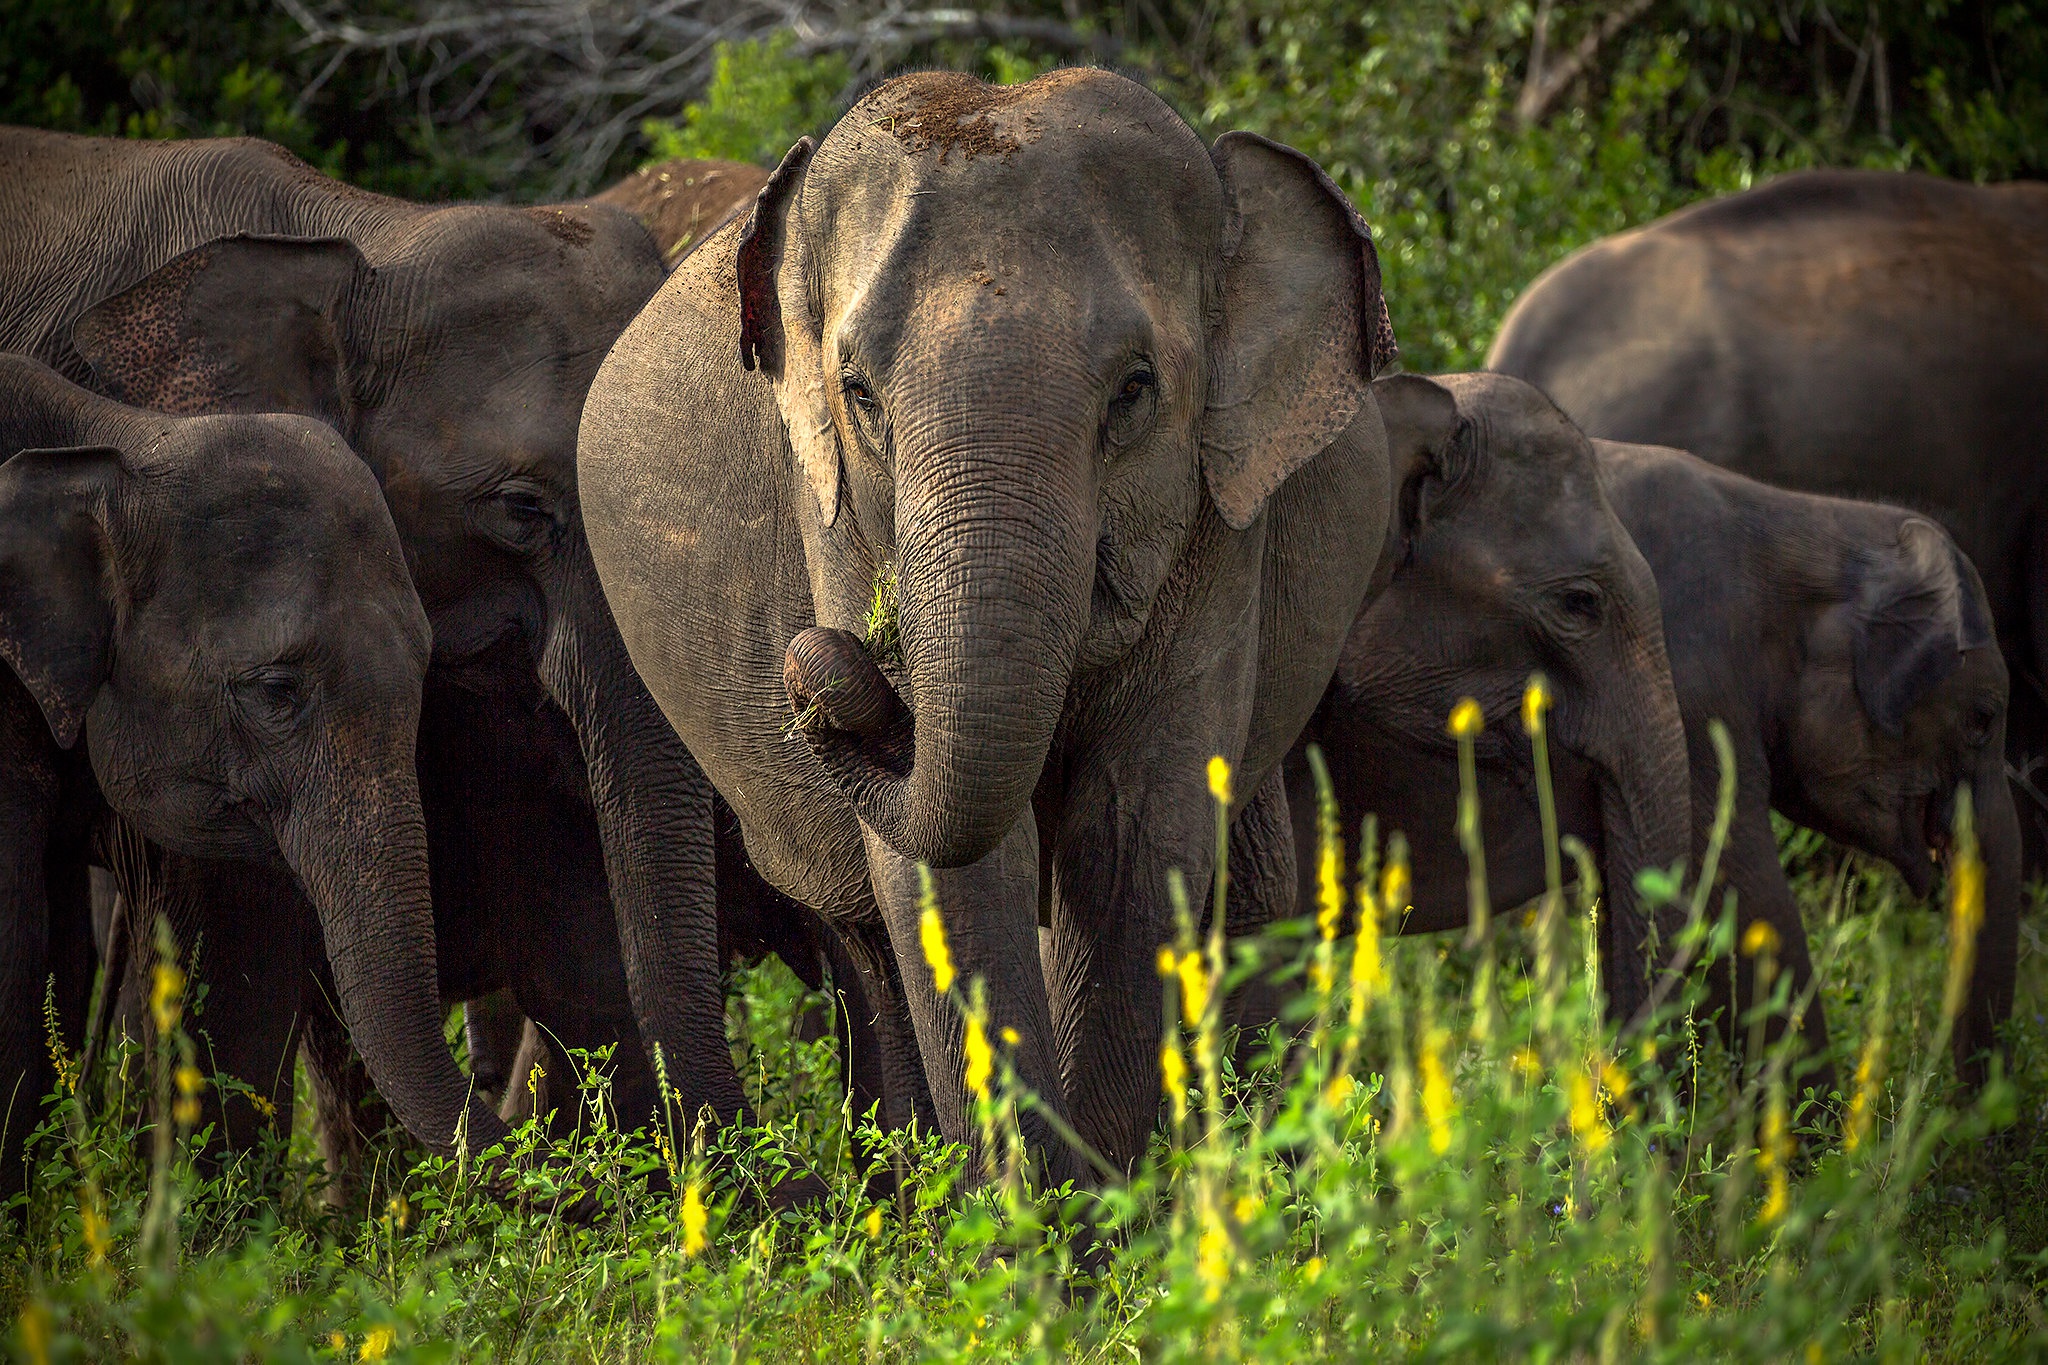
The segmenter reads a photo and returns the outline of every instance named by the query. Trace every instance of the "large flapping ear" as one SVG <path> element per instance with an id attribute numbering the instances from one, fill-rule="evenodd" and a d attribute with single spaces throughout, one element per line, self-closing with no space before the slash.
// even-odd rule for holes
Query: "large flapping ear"
<path id="1" fill-rule="evenodd" d="M 113 488 L 122 474 L 121 452 L 109 446 L 23 449 L 0 466 L 0 655 L 32 694 L 59 746 L 69 750 L 76 742 L 86 714 L 110 667 L 113 611 L 108 580 L 112 560 L 105 520 Z"/>
<path id="2" fill-rule="evenodd" d="M 184 253 L 143 279 L 88 309 L 73 326 L 73 344 L 91 365 L 101 391 L 131 404 L 177 414 L 284 411 L 306 414 L 347 432 L 354 408 L 347 341 L 349 303 L 371 270 L 355 245 L 338 239 L 241 235 L 214 240 Z"/>
<path id="3" fill-rule="evenodd" d="M 1962 652 L 1994 643 L 1987 611 L 1978 599 L 1983 593 L 1972 568 L 1941 529 L 1923 518 L 1911 517 L 1900 523 L 1896 545 L 1867 559 L 1867 573 L 1857 590 L 1853 666 L 1855 686 L 1867 713 L 1883 733 L 1898 737 L 1912 708 L 1960 665 Z"/>
<path id="4" fill-rule="evenodd" d="M 817 500 L 822 526 L 832 527 L 838 510 L 841 454 L 826 395 L 821 353 L 822 319 L 818 317 L 807 246 L 790 221 L 814 143 L 805 136 L 790 149 L 757 196 L 737 248 L 736 265 L 741 310 L 740 363 L 749 370 L 759 367 L 774 384 L 789 443 Z"/>
<path id="5" fill-rule="evenodd" d="M 1203 466 L 1212 497 L 1230 526 L 1244 530 L 1285 479 L 1334 440 L 1361 410 L 1374 375 L 1391 363 L 1397 354 L 1383 296 L 1378 262 L 1366 223 L 1316 163 L 1300 153 L 1252 134 L 1232 131 L 1217 140 L 1211 157 L 1223 186 L 1226 212 L 1221 319 L 1211 339 L 1210 386 L 1203 438 Z"/>

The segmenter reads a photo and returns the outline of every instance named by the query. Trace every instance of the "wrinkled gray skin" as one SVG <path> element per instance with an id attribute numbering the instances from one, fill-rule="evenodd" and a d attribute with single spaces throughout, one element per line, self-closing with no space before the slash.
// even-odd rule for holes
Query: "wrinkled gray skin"
<path id="1" fill-rule="evenodd" d="M 2048 750 L 2048 459 L 2048 185 L 2024 183 L 1981 187 L 1904 174 L 1835 171 L 1794 174 L 1593 245 L 1543 274 L 1508 313 L 1487 364 L 1538 384 L 1592 436 L 1677 447 L 1771 484 L 1831 496 L 1880 499 L 1920 509 L 1942 524 L 1981 574 L 2013 686 L 2006 754 L 2031 782 L 2019 795 L 2030 875 L 2048 874 L 2048 794 L 2037 768 Z"/>
<path id="2" fill-rule="evenodd" d="M 1321 745 L 1338 799 L 1341 834 L 1351 843 L 1368 812 L 1410 840 L 1415 886 L 1406 931 L 1437 931 L 1468 923 L 1467 862 L 1455 835 L 1458 767 L 1446 720 L 1462 696 L 1479 701 L 1487 721 L 1476 743 L 1491 909 L 1524 905 L 1546 885 L 1533 752 L 1519 716 L 1529 677 L 1542 672 L 1555 702 L 1548 723 L 1553 770 L 1565 825 L 1600 857 L 1608 911 L 1601 918 L 1604 983 L 1613 1002 L 1640 1000 L 1647 988 L 1633 881 L 1638 869 L 1684 863 L 1690 852 L 1692 816 L 1684 731 L 1667 655 L 1657 583 L 1604 494 L 1591 444 L 1542 394 L 1512 378 L 1473 373 L 1440 377 L 1390 376 L 1373 385 L 1387 433 L 1396 498 L 1367 605 L 1356 619 L 1327 692 L 1288 761 L 1286 772 L 1302 881 L 1301 904 L 1314 904 L 1318 800 L 1304 748 Z"/>
<path id="3" fill-rule="evenodd" d="M 425 208 L 361 192 L 321 176 L 272 145 L 254 141 L 129 142 L 2 130 L 0 154 L 0 346 L 33 353 L 102 391 L 167 411 L 290 409 L 331 422 L 381 482 L 434 634 L 432 697 L 455 687 L 481 696 L 519 735 L 452 741 L 456 749 L 495 748 L 546 768 L 581 771 L 590 803 L 558 818 L 595 823 L 640 1038 L 662 1047 L 686 1110 L 708 1105 L 729 1121 L 744 1105 L 726 1050 L 717 969 L 709 788 L 634 673 L 605 605 L 584 539 L 575 483 L 575 435 L 585 392 L 606 350 L 663 276 L 647 233 L 622 213 L 604 206 Z M 484 974 L 522 985 L 499 951 L 521 931 L 515 907 L 481 906 L 484 934 L 443 954 L 444 976 L 461 948 L 485 954 Z M 425 791 L 462 783 L 487 794 L 505 783 L 501 773 L 425 774 Z M 434 707 L 422 720 L 425 734 L 465 722 Z M 463 816 L 429 814 L 432 829 L 462 829 Z M 414 1130 L 426 1142 L 445 1146 L 451 1134 Z"/>
<path id="4" fill-rule="evenodd" d="M 2021 868 L 2019 826 L 2003 766 L 2008 676 L 1991 628 L 1989 604 L 1976 569 L 1932 520 L 1901 508 L 1793 493 L 1740 477 L 1677 450 L 1595 441 L 1608 496 L 1657 576 L 1664 607 L 1665 635 L 1693 759 L 1696 843 L 1703 846 L 1719 779 L 1707 722 L 1723 718 L 1734 744 L 1738 795 L 1722 867 L 1743 924 L 1767 919 L 1780 937 L 1779 959 L 1802 990 L 1812 971 L 1798 910 L 1779 862 L 1769 809 L 1897 866 L 1917 896 L 1932 893 L 1936 871 L 1928 851 L 1948 846 L 1953 797 L 1959 785 L 1970 788 L 1987 879 L 1975 977 L 1954 1043 L 1964 1075 L 1977 1081 L 2013 1000 Z M 1825 1026 L 1816 1002 L 1803 1024 L 1817 1051 L 1826 1047 Z M 1754 1002 L 1748 959 L 1741 959 L 1740 1000 Z"/>
<path id="5" fill-rule="evenodd" d="M 324 937 L 340 1009 L 395 1110 L 420 1132 L 451 1132 L 466 1108 L 467 1085 L 442 1040 L 424 828 L 412 761 L 430 636 L 390 515 L 363 465 L 325 425 L 288 415 L 177 418 L 135 409 L 87 393 L 37 363 L 11 355 L 0 359 L 0 483 L 0 917 L 0 1096 L 11 1153 L 34 1122 L 47 1066 L 41 1014 L 47 971 L 56 970 L 65 999 L 80 999 L 90 935 L 85 865 L 116 815 L 177 858 L 254 860 L 280 868 L 317 910 L 317 931 L 259 924 L 244 938 L 207 942 L 200 970 L 210 987 L 200 1041 L 243 1038 L 249 1016 L 282 1021 L 264 1054 L 222 1058 L 249 1067 L 289 1128 L 293 1009 L 248 988 L 245 971 L 294 989 Z M 211 1116 L 239 1143 L 253 1134 L 254 1109 L 237 1101 Z M 490 1115 L 467 1104 L 473 1125 Z"/>
<path id="6" fill-rule="evenodd" d="M 894 1119 L 928 1096 L 948 1137 L 972 1140 L 959 1011 L 936 996 L 919 946 L 919 861 L 929 862 L 961 980 L 985 979 L 991 1033 L 1014 1027 L 1018 1075 L 1114 1164 L 1135 1162 L 1158 1118 L 1156 946 L 1172 935 L 1165 874 L 1181 867 L 1198 893 L 1210 881 L 1213 812 L 1203 774 L 1211 754 L 1234 763 L 1241 803 L 1284 803 L 1276 766 L 1322 688 L 1369 572 L 1336 551 L 1384 518 L 1387 463 L 1368 379 L 1392 350 L 1365 226 L 1305 158 L 1243 134 L 1206 149 L 1166 105 L 1134 83 L 1100 71 L 1067 70 L 998 90 L 953 73 L 907 75 L 867 95 L 813 151 L 807 138 L 786 157 L 745 223 L 728 224 L 689 255 L 607 358 L 586 406 L 578 467 L 592 550 L 635 664 L 739 818 L 749 856 L 771 882 L 842 928 L 879 1021 Z M 902 662 L 880 671 L 857 636 L 884 565 L 898 578 Z M 1051 1178 L 1087 1173 L 1035 1114 L 1024 1125 Z M 1042 896 L 1050 923 L 1048 973 L 1039 973 L 1036 920 Z"/>

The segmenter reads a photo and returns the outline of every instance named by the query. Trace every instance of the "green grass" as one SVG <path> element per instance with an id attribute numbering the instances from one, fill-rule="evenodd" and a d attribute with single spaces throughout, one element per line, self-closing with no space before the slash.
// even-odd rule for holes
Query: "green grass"
<path id="1" fill-rule="evenodd" d="M 760 1126 L 629 1138 L 608 1121 L 601 1063 L 588 1063 L 580 1136 L 553 1146 L 531 1130 L 491 1161 L 427 1160 L 391 1136 L 375 1150 L 366 1209 L 332 1211 L 303 1133 L 201 1175 L 186 1137 L 157 1149 L 151 1119 L 174 1103 L 164 1066 L 132 1048 L 111 1063 L 99 1118 L 61 1100 L 36 1138 L 37 1181 L 0 1248 L 17 1356 L 27 1359 L 1058 1359 L 1542 1358 L 2006 1360 L 2048 1353 L 2039 1289 L 2048 1258 L 2048 1070 L 2038 907 L 2026 917 L 2010 1079 L 1954 1109 L 1942 993 L 1951 949 L 1942 911 L 1913 903 L 1894 874 L 1787 828 L 1787 851 L 1813 939 L 1851 1118 L 1798 1108 L 1783 1052 L 1741 1068 L 1678 1009 L 1661 1026 L 1654 1063 L 1639 1042 L 1620 1053 L 1596 1021 L 1587 906 L 1563 892 L 1477 936 L 1358 940 L 1358 885 L 1383 888 L 1386 874 L 1353 848 L 1325 863 L 1324 938 L 1311 919 L 1295 941 L 1307 986 L 1291 1065 L 1271 1038 L 1234 1062 L 1213 981 L 1247 969 L 1185 917 L 1167 969 L 1181 1096 L 1139 1176 L 1095 1195 L 1035 1190 L 1013 1135 L 1020 1095 L 992 1038 L 978 1153 L 915 1134 L 848 1133 L 832 1042 L 797 1039 L 806 994 L 778 964 L 738 973 L 729 1030 Z M 817 1171 L 833 1190 L 824 1208 L 772 1215 L 757 1196 L 792 1167 Z M 1883 1064 L 1858 1082 L 1858 1057 L 1881 1035 Z M 977 988 L 962 983 L 952 998 L 977 1018 Z M 1077 1266 L 1097 1233 L 1114 1249 Z M 154 1198 L 162 1235 L 144 1235 Z M 583 1217 L 552 1211 L 577 1196 Z"/>

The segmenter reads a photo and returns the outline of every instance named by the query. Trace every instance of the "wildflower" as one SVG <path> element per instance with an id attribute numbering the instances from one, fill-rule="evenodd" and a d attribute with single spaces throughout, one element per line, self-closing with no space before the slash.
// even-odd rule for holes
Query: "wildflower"
<path id="1" fill-rule="evenodd" d="M 55 982 L 53 976 L 47 984 L 43 1008 L 46 1042 L 56 1076 L 59 1092 L 76 1093 L 78 1082 L 76 1067 L 62 1043 L 62 1029 L 54 997 Z"/>
<path id="2" fill-rule="evenodd" d="M 882 1208 L 878 1205 L 870 1209 L 864 1221 L 864 1230 L 867 1237 L 871 1240 L 877 1240 L 881 1235 L 883 1228 L 883 1213 Z"/>
<path id="3" fill-rule="evenodd" d="M 1318 1280 L 1326 1264 L 1324 1259 L 1320 1256 L 1314 1256 L 1304 1265 L 1303 1270 L 1304 1278 L 1312 1284 Z"/>
<path id="4" fill-rule="evenodd" d="M 1156 965 L 1157 973 L 1163 979 L 1171 979 L 1177 972 L 1177 959 L 1172 945 L 1161 945 L 1157 952 Z"/>
<path id="5" fill-rule="evenodd" d="M 682 1209 L 682 1222 L 684 1238 L 682 1251 L 686 1257 L 693 1257 L 704 1251 L 707 1245 L 706 1236 L 707 1214 L 703 1200 L 700 1181 L 692 1180 L 686 1187 Z"/>
<path id="6" fill-rule="evenodd" d="M 1161 1045 L 1160 1060 L 1163 1089 L 1172 1106 L 1175 1123 L 1183 1121 L 1186 1115 L 1186 1091 L 1187 1073 L 1186 1064 L 1176 1040 L 1170 1037 Z"/>
<path id="7" fill-rule="evenodd" d="M 1230 1243 L 1228 1234 L 1220 1219 L 1211 1213 L 1206 1220 L 1206 1225 L 1197 1241 L 1197 1273 L 1204 1286 L 1204 1300 L 1213 1303 L 1220 1297 L 1221 1289 L 1230 1272 Z"/>
<path id="8" fill-rule="evenodd" d="M 1545 679 L 1541 673 L 1531 676 L 1524 693 L 1521 712 L 1523 728 L 1532 739 L 1542 733 L 1544 725 L 1543 715 L 1554 704 Z"/>
<path id="9" fill-rule="evenodd" d="M 329 1332 L 328 1343 L 331 1350 L 338 1354 L 344 1351 L 346 1347 L 346 1335 L 339 1330 Z"/>
<path id="10" fill-rule="evenodd" d="M 965 1083 L 970 1092 L 982 1100 L 989 1099 L 989 1082 L 992 1072 L 993 1054 L 982 1022 L 978 1014 L 968 1013 L 964 1045 L 965 1059 Z"/>
<path id="11" fill-rule="evenodd" d="M 51 1325 L 48 1311 L 39 1301 L 31 1300 L 22 1310 L 19 1321 L 19 1333 L 27 1358 L 37 1365 L 47 1365 Z"/>
<path id="12" fill-rule="evenodd" d="M 1609 1095 L 1618 1099 L 1627 1095 L 1630 1088 L 1630 1079 L 1626 1071 L 1616 1062 L 1611 1060 L 1604 1063 L 1601 1069 L 1601 1083 Z"/>
<path id="13" fill-rule="evenodd" d="M 112 1240 L 107 1219 L 93 1206 L 89 1204 L 81 1212 L 82 1233 L 89 1254 L 90 1264 L 96 1266 L 102 1264 L 112 1247 Z"/>
<path id="14" fill-rule="evenodd" d="M 1380 950 L 1379 906 L 1375 904 L 1368 888 L 1361 886 L 1358 896 L 1358 919 L 1349 977 L 1349 1022 L 1355 1026 L 1363 1023 L 1369 1002 L 1373 994 L 1385 984 L 1385 972 Z M 1394 869 L 1390 867 L 1383 882 L 1392 882 Z"/>
<path id="15" fill-rule="evenodd" d="M 1702 1310 L 1711 1310 L 1713 1305 L 1712 1300 L 1706 1292 L 1702 1291 L 1696 1291 L 1695 1296 L 1696 1301 Z"/>
<path id="16" fill-rule="evenodd" d="M 1411 882 L 1405 855 L 1405 845 L 1397 838 L 1389 843 L 1400 846 L 1401 851 L 1395 852 L 1390 846 L 1390 858 L 1382 874 L 1380 893 L 1380 904 L 1389 915 L 1400 916 L 1408 907 Z"/>
<path id="17" fill-rule="evenodd" d="M 1944 994 L 1944 1012 L 1951 1020 L 1960 1013 L 1974 958 L 1975 943 L 1984 915 L 1984 868 L 1970 821 L 1968 788 L 1958 792 L 1957 839 L 1949 880 L 1949 955 Z"/>
<path id="18" fill-rule="evenodd" d="M 1872 1032 L 1866 1040 L 1861 1052 L 1855 1075 L 1854 1091 L 1845 1124 L 1844 1145 L 1846 1150 L 1854 1152 L 1868 1136 L 1873 1124 L 1876 1093 L 1882 1082 L 1885 1048 L 1885 1038 L 1881 1032 Z"/>
<path id="19" fill-rule="evenodd" d="M 1318 864 L 1317 873 L 1317 922 L 1322 941 L 1332 942 L 1338 934 L 1346 897 L 1342 883 L 1342 841 L 1337 832 L 1336 813 L 1333 802 L 1319 812 Z"/>
<path id="20" fill-rule="evenodd" d="M 1221 805 L 1228 805 L 1231 800 L 1231 769 L 1229 763 L 1220 754 L 1210 759 L 1207 766 L 1207 778 L 1209 791 L 1216 802 Z"/>
<path id="21" fill-rule="evenodd" d="M 920 938 L 924 956 L 932 971 L 935 989 L 942 996 L 950 991 L 956 976 L 937 902 L 935 884 L 928 869 L 919 865 L 923 884 L 923 907 L 920 919 Z"/>
<path id="22" fill-rule="evenodd" d="M 1439 1027 L 1429 1030 L 1424 1039 L 1417 1066 L 1421 1074 L 1423 1112 L 1429 1131 L 1429 1141 L 1432 1151 L 1439 1155 L 1447 1153 L 1451 1140 L 1450 1122 L 1455 1112 L 1453 1093 L 1441 1059 L 1441 1050 L 1448 1037 L 1447 1031 Z"/>
<path id="23" fill-rule="evenodd" d="M 1263 1207 L 1262 1200 L 1255 1194 L 1247 1193 L 1239 1197 L 1235 1202 L 1233 1209 L 1233 1215 L 1236 1221 L 1241 1224 L 1249 1223 Z"/>
<path id="24" fill-rule="evenodd" d="M 1766 1199 L 1757 1221 L 1764 1225 L 1774 1224 L 1784 1216 L 1788 1205 L 1789 1185 L 1787 1169 L 1793 1145 L 1787 1129 L 1787 1121 L 1783 1096 L 1774 1092 L 1767 1106 L 1759 1142 L 1759 1163 L 1765 1175 Z"/>
<path id="25" fill-rule="evenodd" d="M 1482 710 L 1476 700 L 1468 696 L 1460 699 L 1452 710 L 1447 726 L 1448 733 L 1456 739 L 1463 741 L 1475 738 L 1484 729 L 1484 718 Z"/>
<path id="26" fill-rule="evenodd" d="M 1775 954 L 1780 946 L 1780 938 L 1775 928 L 1768 921 L 1760 919 L 1751 923 L 1745 930 L 1741 939 L 1740 948 L 1744 955 L 1753 957 L 1768 953 Z"/>
<path id="27" fill-rule="evenodd" d="M 1346 1104 L 1356 1090 L 1356 1082 L 1349 1072 L 1341 1072 L 1329 1082 L 1324 1091 L 1324 1102 L 1331 1108 L 1340 1109 Z"/>
<path id="28" fill-rule="evenodd" d="M 182 1016 L 182 993 L 185 982 L 185 975 L 175 964 L 161 960 L 154 969 L 151 1002 L 152 1017 L 159 1034 L 167 1034 L 177 1026 Z"/>
<path id="29" fill-rule="evenodd" d="M 1206 1013 L 1211 993 L 1209 978 L 1200 951 L 1191 950 L 1179 956 L 1177 970 L 1182 992 L 1184 1015 L 1191 1022 L 1200 1020 Z"/>
<path id="30" fill-rule="evenodd" d="M 1004 1026 L 999 1033 L 999 1037 L 1004 1044 L 1013 1048 L 1021 1044 L 1021 1036 L 1014 1027 Z"/>
<path id="31" fill-rule="evenodd" d="M 1611 1140 L 1611 1134 L 1604 1122 L 1592 1077 L 1586 1071 L 1574 1068 L 1568 1078 L 1568 1115 L 1571 1128 L 1589 1152 L 1597 1153 L 1603 1151 Z"/>
<path id="32" fill-rule="evenodd" d="M 374 1328 L 367 1334 L 359 1352 L 359 1359 L 369 1361 L 382 1360 L 388 1353 L 395 1340 L 396 1330 L 386 1324 Z"/>
<path id="33" fill-rule="evenodd" d="M 267 1120 L 274 1120 L 276 1113 L 276 1106 L 269 1098 L 252 1092 L 249 1096 L 249 1101 L 258 1114 Z"/>
<path id="34" fill-rule="evenodd" d="M 409 1223 L 409 1204 L 401 1192 L 393 1197 L 387 1202 L 387 1216 L 393 1228 L 398 1231 L 404 1231 Z"/>
<path id="35" fill-rule="evenodd" d="M 1515 1051 L 1511 1059 L 1514 1066 L 1524 1077 L 1532 1081 L 1540 1077 L 1542 1069 L 1541 1059 L 1534 1049 L 1523 1045 Z"/>

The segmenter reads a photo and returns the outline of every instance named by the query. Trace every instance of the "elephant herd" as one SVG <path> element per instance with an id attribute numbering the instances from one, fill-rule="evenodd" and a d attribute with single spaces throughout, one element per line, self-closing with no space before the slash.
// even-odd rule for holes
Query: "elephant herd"
<path id="1" fill-rule="evenodd" d="M 887 81 L 773 170 L 674 162 L 578 205 L 424 207 L 352 189 L 261 141 L 132 142 L 0 129 L 0 1108 L 7 1187 L 51 1076 L 41 1014 L 49 990 L 67 1046 L 96 1033 L 93 984 L 137 1033 L 159 920 L 208 991 L 193 1028 L 207 1069 L 247 1083 L 205 1098 L 220 1144 L 292 1119 L 294 1057 L 306 1062 L 330 1159 L 346 1163 L 377 1097 L 428 1148 L 482 1150 L 505 1135 L 533 1049 L 614 1046 L 614 1099 L 629 1125 L 656 1112 L 659 1074 L 684 1114 L 747 1117 L 726 1036 L 722 970 L 767 950 L 835 990 L 854 1105 L 972 1142 L 963 1021 L 924 969 L 919 918 L 935 893 L 955 960 L 1044 1108 L 1021 1121 L 1045 1178 L 1089 1178 L 1063 1126 L 1116 1166 L 1137 1162 L 1158 1120 L 1156 948 L 1173 934 L 1168 871 L 1208 885 L 1217 849 L 1205 766 L 1219 754 L 1233 773 L 1227 927 L 1251 935 L 1304 903 L 1316 805 L 1304 749 L 1322 747 L 1348 829 L 1372 811 L 1414 849 L 1413 932 L 1464 923 L 1451 708 L 1473 697 L 1491 894 L 1508 909 L 1544 884 L 1531 748 L 1512 720 L 1532 673 L 1549 680 L 1559 822 L 1600 860 L 1602 988 L 1621 1023 L 1651 998 L 1655 936 L 1634 873 L 1700 862 L 1720 777 L 1708 726 L 1727 725 L 1739 784 L 1721 876 L 1802 982 L 1812 970 L 1769 820 L 1773 809 L 1892 864 L 1927 895 L 1959 787 L 1972 793 L 1988 899 L 1959 1061 L 1980 1075 L 2011 1005 L 2022 875 L 2048 872 L 2048 691 L 2048 191 L 1872 173 L 1798 174 L 1593 246 L 1540 278 L 1509 315 L 1484 374 L 1404 374 L 1367 224 L 1312 160 L 1245 132 L 1205 145 L 1159 98 L 1122 76 L 1076 68 L 1005 88 L 938 71 Z M 470 1007 L 467 1074 L 444 1042 L 452 1004 Z"/>

